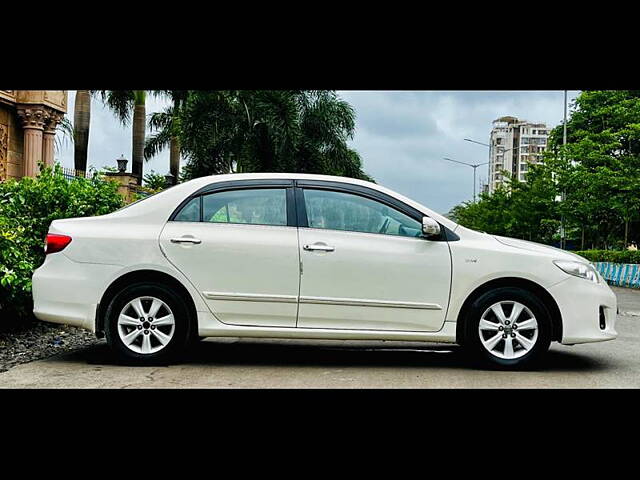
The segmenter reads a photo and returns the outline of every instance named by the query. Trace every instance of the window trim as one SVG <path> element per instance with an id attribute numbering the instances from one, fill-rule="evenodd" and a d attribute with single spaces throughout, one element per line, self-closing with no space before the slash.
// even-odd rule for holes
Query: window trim
<path id="1" fill-rule="evenodd" d="M 304 190 L 305 188 L 330 190 L 339 193 L 355 194 L 386 205 L 412 218 L 421 224 L 424 214 L 418 210 L 384 193 L 363 186 L 330 181 L 310 180 L 295 180 L 296 188 Z M 300 227 L 308 227 L 308 220 L 303 224 L 299 224 Z M 302 207 L 305 208 L 304 217 L 306 220 L 306 207 L 303 202 Z"/>
<path id="2" fill-rule="evenodd" d="M 389 195 L 374 189 L 365 186 L 335 181 L 320 180 L 294 179 L 296 193 L 298 213 L 297 216 L 299 228 L 309 228 L 308 224 L 306 208 L 302 194 L 297 192 L 306 188 L 323 189 L 343 193 L 347 193 L 359 195 L 384 204 L 399 211 L 416 220 L 422 224 L 422 218 L 427 215 L 415 208 Z M 406 238 L 416 238 L 431 241 L 457 241 L 461 238 L 447 227 L 439 222 L 441 229 L 441 234 L 437 237 L 406 237 L 394 235 L 393 237 Z"/>
<path id="3" fill-rule="evenodd" d="M 245 190 L 270 189 L 285 189 L 285 196 L 287 220 L 286 225 L 256 224 L 251 224 L 227 222 L 219 222 L 219 224 L 248 225 L 280 227 L 293 227 L 297 226 L 296 217 L 296 207 L 294 195 L 294 187 L 293 180 L 286 180 L 252 179 L 248 180 L 217 182 L 204 186 L 184 199 L 172 213 L 167 221 L 170 222 L 176 221 L 175 218 L 188 203 L 195 198 L 200 197 L 200 221 L 191 223 L 210 223 L 204 222 L 203 197 L 206 195 L 221 193 L 228 191 Z"/>
<path id="4" fill-rule="evenodd" d="M 299 179 L 246 179 L 215 182 L 204 186 L 185 198 L 172 212 L 167 221 L 172 221 L 187 203 L 196 197 L 200 197 L 200 222 L 195 223 L 203 223 L 202 195 L 232 190 L 267 188 L 286 188 L 287 227 L 309 228 L 305 204 L 302 190 L 306 188 L 323 189 L 343 193 L 356 194 L 384 204 L 405 214 L 421 223 L 424 213 L 387 194 L 365 186 L 335 181 Z M 444 225 L 440 224 L 441 232 L 440 237 L 431 237 L 427 239 L 423 237 L 405 237 L 396 235 L 393 237 L 410 238 L 420 238 L 431 241 L 455 241 L 461 238 Z M 256 225 L 254 224 L 237 224 L 241 225 Z"/>
<path id="5" fill-rule="evenodd" d="M 339 182 L 319 180 L 295 180 L 295 185 L 298 213 L 297 211 L 298 228 L 314 228 L 309 226 L 303 191 L 305 189 L 325 190 L 356 195 L 381 203 L 402 213 L 417 221 L 422 225 L 422 218 L 426 215 L 422 212 L 387 194 L 364 186 Z M 452 241 L 459 240 L 458 236 L 440 223 L 441 229 L 441 234 L 437 237 L 433 237 L 427 238 L 421 235 L 417 237 L 383 234 L 371 232 L 348 231 L 354 233 L 358 233 L 383 235 L 400 238 L 414 238 L 432 241 Z M 346 230 L 321 229 L 326 230 L 345 232 Z"/>
<path id="6" fill-rule="evenodd" d="M 364 198 L 380 205 L 384 205 L 404 215 L 417 222 L 421 227 L 422 221 L 417 220 L 413 217 L 384 202 L 379 201 L 368 195 L 352 192 L 342 192 L 326 188 L 316 188 L 312 187 L 308 188 L 300 189 L 303 201 L 305 220 L 303 224 L 299 224 L 299 228 L 305 228 L 319 230 L 356 233 L 363 234 L 370 234 L 390 236 L 393 237 L 419 239 L 424 238 L 420 229 L 420 235 L 415 236 L 403 235 L 395 235 L 387 233 L 346 229 L 339 229 L 316 227 L 310 226 L 308 220 L 308 215 L 306 211 L 306 191 L 311 190 L 332 192 L 340 194 L 352 195 L 357 197 Z"/>

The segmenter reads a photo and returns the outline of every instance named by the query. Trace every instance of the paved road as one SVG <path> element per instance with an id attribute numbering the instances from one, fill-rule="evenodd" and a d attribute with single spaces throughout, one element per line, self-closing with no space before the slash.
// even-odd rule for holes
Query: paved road
<path id="1" fill-rule="evenodd" d="M 76 352 L 18 366 L 0 375 L 0 387 L 19 388 L 194 388 L 497 388 L 501 387 L 520 388 L 599 388 L 640 387 L 640 291 L 615 288 L 621 312 L 617 319 L 618 339 L 610 342 L 572 346 L 552 345 L 546 365 L 540 371 L 512 372 L 482 370 L 469 365 L 463 358 L 457 346 L 415 343 L 230 339 L 210 339 L 201 343 L 182 364 L 165 367 L 127 367 L 116 364 L 108 348 L 104 343 Z"/>

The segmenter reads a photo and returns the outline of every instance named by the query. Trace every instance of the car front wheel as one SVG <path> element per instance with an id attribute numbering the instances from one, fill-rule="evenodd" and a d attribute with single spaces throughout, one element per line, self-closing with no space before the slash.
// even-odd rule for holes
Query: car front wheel
<path id="1" fill-rule="evenodd" d="M 189 322 L 188 309 L 183 300 L 163 284 L 148 283 L 132 285 L 118 293 L 111 302 L 106 313 L 106 341 L 120 359 L 128 363 L 141 364 L 165 363 L 174 360 L 185 348 L 189 334 Z"/>
<path id="2" fill-rule="evenodd" d="M 548 349 L 551 341 L 551 319 L 546 307 L 534 294 L 521 288 L 503 287 L 486 292 L 474 301 L 467 316 L 466 322 L 465 345 L 475 357 L 491 365 L 510 368 L 520 368 L 534 365 L 539 362 Z"/>

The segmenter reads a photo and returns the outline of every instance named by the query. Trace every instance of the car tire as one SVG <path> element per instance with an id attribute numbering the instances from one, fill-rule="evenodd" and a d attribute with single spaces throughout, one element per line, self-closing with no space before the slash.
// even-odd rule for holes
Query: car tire
<path id="1" fill-rule="evenodd" d="M 473 301 L 466 315 L 465 324 L 464 347 L 477 361 L 486 366 L 507 369 L 522 369 L 537 366 L 550 347 L 552 327 L 551 317 L 543 302 L 534 294 L 525 289 L 513 287 L 501 287 L 486 292 Z"/>
<path id="2" fill-rule="evenodd" d="M 189 344 L 194 334 L 188 308 L 184 300 L 169 287 L 160 283 L 137 283 L 127 287 L 114 296 L 105 313 L 105 334 L 107 343 L 115 353 L 119 360 L 127 364 L 146 365 L 167 364 L 178 359 Z M 142 309 L 144 316 L 140 316 L 140 309 Z M 158 317 L 148 317 L 152 314 Z"/>

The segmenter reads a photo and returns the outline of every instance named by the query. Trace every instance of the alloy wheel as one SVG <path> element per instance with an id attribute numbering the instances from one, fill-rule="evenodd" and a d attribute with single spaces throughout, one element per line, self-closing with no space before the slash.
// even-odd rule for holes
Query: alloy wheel
<path id="1" fill-rule="evenodd" d="M 478 327 L 478 331 L 482 345 L 489 353 L 499 358 L 508 360 L 520 358 L 532 350 L 536 343 L 538 336 L 538 322 L 530 309 L 521 303 L 514 301 L 500 301 L 489 307 L 482 315 Z"/>
<path id="2" fill-rule="evenodd" d="M 135 298 L 125 305 L 121 311 L 117 323 L 119 336 L 124 345 L 133 352 L 140 354 L 153 354 L 165 348 L 173 338 L 175 331 L 175 321 L 173 313 L 167 304 L 158 298 L 149 296 Z"/>

